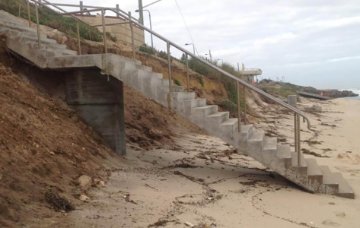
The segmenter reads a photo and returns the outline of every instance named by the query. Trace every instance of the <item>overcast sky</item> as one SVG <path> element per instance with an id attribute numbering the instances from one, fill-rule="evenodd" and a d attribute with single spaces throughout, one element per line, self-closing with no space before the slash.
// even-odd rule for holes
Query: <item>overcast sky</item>
<path id="1" fill-rule="evenodd" d="M 246 67 L 257 67 L 263 69 L 263 77 L 276 79 L 277 78 L 304 85 L 309 85 L 321 88 L 335 88 L 342 89 L 351 88 L 360 89 L 360 0 L 201 0 L 177 0 L 191 34 L 187 30 L 175 0 L 163 0 L 147 8 L 152 14 L 153 29 L 176 43 L 185 47 L 184 43 L 194 42 L 199 54 L 204 55 L 210 49 L 214 58 L 219 58 L 234 65 L 238 62 L 244 62 Z M 135 17 L 139 16 L 134 12 L 137 8 L 138 0 L 83 0 L 84 4 L 92 5 L 113 6 L 118 3 L 123 10 L 132 12 Z M 59 0 L 51 2 L 59 2 L 74 3 L 76 0 Z M 153 2 L 155 0 L 143 0 L 144 5 Z M 145 11 L 145 25 L 148 25 L 148 17 Z M 190 51 L 192 51 L 192 47 L 186 46 Z M 161 48 L 157 41 L 156 46 Z"/>

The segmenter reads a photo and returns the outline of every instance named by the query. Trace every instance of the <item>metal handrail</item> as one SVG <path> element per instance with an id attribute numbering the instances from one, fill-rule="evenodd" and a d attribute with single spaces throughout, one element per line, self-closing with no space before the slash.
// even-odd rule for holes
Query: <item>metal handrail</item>
<path id="1" fill-rule="evenodd" d="M 210 67 L 215 70 L 232 79 L 238 82 L 249 89 L 258 93 L 280 105 L 290 110 L 304 118 L 308 125 L 309 130 L 311 127 L 310 121 L 302 111 L 288 104 L 273 96 L 254 86 L 241 79 L 238 77 L 231 74 L 227 72 L 215 65 L 203 59 L 198 57 L 192 53 L 174 43 L 157 33 L 139 23 L 135 21 L 131 21 L 131 23 L 133 23 L 138 27 L 150 33 L 174 47 L 195 59 Z M 113 13 L 117 13 L 119 12 L 113 11 L 110 7 L 106 9 L 115 12 Z M 127 19 L 129 18 L 124 18 Z"/>
<path id="2" fill-rule="evenodd" d="M 133 26 L 135 26 L 142 30 L 146 31 L 164 41 L 167 45 L 169 80 L 169 88 L 168 105 L 171 110 L 171 104 L 170 93 L 172 89 L 171 62 L 170 47 L 174 47 L 183 52 L 186 56 L 186 64 L 188 68 L 188 56 L 190 56 L 198 61 L 219 72 L 227 77 L 232 79 L 237 82 L 238 96 L 239 101 L 239 87 L 240 83 L 244 87 L 261 95 L 294 113 L 295 152 L 298 154 L 298 165 L 300 168 L 301 162 L 300 137 L 300 115 L 307 124 L 307 128 L 311 131 L 311 125 L 310 121 L 302 111 L 292 106 L 256 87 L 236 76 L 227 72 L 216 65 L 209 62 L 199 57 L 183 48 L 159 34 L 141 24 L 132 18 L 131 13 L 127 13 L 118 8 L 98 7 L 92 7 L 91 11 L 100 11 L 101 10 L 104 41 L 104 52 L 107 53 L 107 49 L 105 29 L 106 24 L 105 21 L 105 11 L 111 11 L 117 15 L 117 17 L 124 19 L 130 26 L 132 41 L 133 58 L 135 59 L 135 52 Z M 40 0 L 26 0 L 34 2 L 37 8 L 37 4 L 42 5 L 50 9 L 49 5 L 61 11 L 75 19 L 79 22 L 80 21 L 85 24 L 88 24 L 71 14 L 74 12 L 69 13 L 59 7 L 60 4 L 51 3 L 46 0 L 38 1 Z M 80 41 L 79 28 L 78 30 L 79 50 L 79 54 L 81 54 Z M 239 118 L 238 122 L 240 131 L 240 111 L 238 112 Z M 40 40 L 39 29 L 38 27 L 39 45 L 40 47 Z M 85 9 L 77 12 L 83 12 L 90 11 Z M 187 67 L 187 78 L 189 77 Z M 238 110 L 240 105 L 238 100 Z M 39 22 L 37 17 L 37 19 L 37 25 Z M 245 94 L 245 88 L 244 90 L 244 96 Z"/>

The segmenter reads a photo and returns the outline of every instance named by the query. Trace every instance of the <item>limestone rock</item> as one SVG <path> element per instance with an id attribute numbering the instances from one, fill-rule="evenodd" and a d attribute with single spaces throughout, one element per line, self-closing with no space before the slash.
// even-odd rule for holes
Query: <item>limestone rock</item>
<path id="1" fill-rule="evenodd" d="M 83 175 L 78 178 L 78 183 L 79 185 L 82 190 L 86 190 L 91 187 L 92 183 L 92 178 L 86 175 Z"/>
<path id="2" fill-rule="evenodd" d="M 80 200 L 84 202 L 88 201 L 91 199 L 89 197 L 83 194 L 81 194 L 79 198 L 79 200 Z"/>

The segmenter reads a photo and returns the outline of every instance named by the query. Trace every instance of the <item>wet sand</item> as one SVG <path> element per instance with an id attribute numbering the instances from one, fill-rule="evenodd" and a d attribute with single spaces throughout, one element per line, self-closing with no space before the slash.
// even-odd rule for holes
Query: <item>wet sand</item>
<path id="1" fill-rule="evenodd" d="M 330 166 L 331 170 L 341 172 L 353 187 L 357 199 L 347 199 L 334 196 L 308 193 L 268 170 L 259 163 L 244 155 L 235 154 L 233 149 L 217 138 L 204 135 L 185 132 L 177 132 L 177 147 L 169 150 L 144 151 L 129 147 L 126 165 L 122 163 L 118 170 L 114 170 L 105 187 L 93 190 L 89 193 L 90 201 L 79 206 L 73 213 L 45 220 L 43 226 L 78 227 L 350 227 L 360 227 L 360 144 L 359 140 L 360 130 L 360 100 L 339 99 L 331 101 L 304 101 L 300 108 L 314 103 L 321 104 L 323 112 L 319 114 L 309 114 L 316 133 L 304 129 L 302 133 L 303 148 L 315 154 L 318 163 Z M 276 115 L 269 113 L 267 125 L 261 124 L 265 128 L 274 130 L 274 125 L 278 126 L 275 134 L 282 135 L 286 142 L 291 144 L 292 136 L 291 128 L 292 116 L 288 114 Z M 315 155 L 305 155 L 310 157 Z"/>

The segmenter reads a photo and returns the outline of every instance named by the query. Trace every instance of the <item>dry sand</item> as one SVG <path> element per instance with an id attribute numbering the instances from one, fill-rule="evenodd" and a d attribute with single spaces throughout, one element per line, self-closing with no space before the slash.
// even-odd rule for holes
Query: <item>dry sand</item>
<path id="1" fill-rule="evenodd" d="M 176 149 L 144 151 L 129 148 L 126 164 L 121 164 L 120 170 L 115 170 L 106 186 L 91 192 L 89 202 L 85 203 L 72 213 L 65 215 L 59 214 L 58 218 L 50 218 L 43 221 L 43 226 L 74 227 L 192 227 L 262 227 L 360 227 L 360 144 L 358 140 L 360 133 L 360 100 L 339 99 L 332 101 L 319 102 L 325 112 L 310 115 L 317 137 L 314 132 L 304 131 L 302 137 L 304 148 L 317 155 L 317 161 L 321 164 L 329 165 L 333 171 L 341 171 L 354 188 L 356 199 L 347 199 L 329 195 L 311 194 L 303 191 L 277 175 L 273 174 L 251 158 L 233 153 L 232 149 L 217 138 L 186 132 L 178 132 Z M 291 116 L 285 114 L 271 118 L 271 114 L 266 114 L 269 116 L 267 128 L 274 129 L 274 125 L 278 126 L 276 134 L 284 135 L 284 140 L 291 143 Z M 307 99 L 301 107 L 315 103 Z"/>

